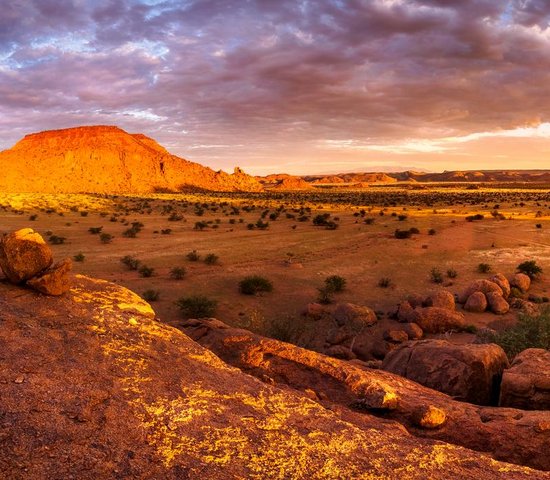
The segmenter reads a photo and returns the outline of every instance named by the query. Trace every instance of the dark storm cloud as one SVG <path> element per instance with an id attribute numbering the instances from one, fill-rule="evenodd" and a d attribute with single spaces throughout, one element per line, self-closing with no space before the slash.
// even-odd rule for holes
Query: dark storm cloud
<path id="1" fill-rule="evenodd" d="M 219 157 L 220 165 L 236 153 L 233 148 L 209 150 L 217 145 L 246 145 L 238 154 L 268 160 L 280 153 L 314 146 L 326 140 L 351 140 L 376 144 L 412 138 L 432 138 L 514 128 L 535 122 L 550 122 L 550 104 L 546 101 L 550 79 L 550 31 L 548 27 L 550 4 L 537 0 L 490 1 L 486 0 L 359 0 L 289 1 L 249 0 L 145 1 L 37 0 L 7 3 L 0 11 L 0 132 L 3 148 L 16 141 L 22 132 L 80 124 L 115 123 L 127 129 L 144 131 L 186 154 L 191 147 L 198 157 Z"/>

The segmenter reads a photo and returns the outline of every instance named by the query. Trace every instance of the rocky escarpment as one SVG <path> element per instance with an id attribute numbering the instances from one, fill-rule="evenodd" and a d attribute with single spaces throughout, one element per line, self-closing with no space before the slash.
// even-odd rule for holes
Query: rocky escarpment
<path id="1" fill-rule="evenodd" d="M 172 155 L 152 139 L 141 134 L 130 134 L 115 126 L 92 126 L 49 131 L 27 135 L 13 147 L 0 153 L 0 192 L 74 193 L 82 192 L 95 193 L 145 193 L 157 191 L 178 191 L 182 189 L 200 189 L 216 191 L 262 191 L 261 184 L 238 168 L 231 175 L 221 171 L 217 172 L 203 166 Z"/>
<path id="2" fill-rule="evenodd" d="M 269 385 L 232 367 L 176 329 L 158 322 L 150 306 L 130 291 L 104 281 L 75 276 L 71 290 L 60 297 L 47 296 L 0 281 L 0 386 L 0 470 L 6 479 L 77 478 L 81 480 L 124 478 L 140 479 L 233 478 L 269 479 L 414 478 L 423 479 L 472 478 L 497 479 L 550 478 L 546 473 L 504 463 L 467 449 L 410 435 L 398 423 L 342 408 L 342 414 L 298 388 Z M 234 331 L 222 340 L 227 348 L 246 339 L 246 332 Z M 395 388 L 384 379 L 378 392 Z M 258 354 L 267 362 L 268 352 L 255 345 Z M 375 398 L 369 392 L 369 382 L 364 382 L 365 398 Z M 393 405 L 392 395 L 377 398 Z M 526 429 L 532 430 L 531 418 L 524 419 Z M 326 362 L 328 358 L 318 355 L 319 361 Z"/>
<path id="3" fill-rule="evenodd" d="M 437 439 L 455 445 L 460 445 L 492 455 L 496 459 L 522 464 L 550 471 L 550 459 L 545 451 L 550 442 L 550 411 L 525 411 L 516 409 L 480 406 L 454 400 L 450 397 L 389 372 L 366 368 L 363 362 L 350 362 L 324 356 L 314 352 L 275 340 L 262 337 L 243 330 L 230 328 L 219 320 L 184 320 L 182 327 L 191 337 L 217 354 L 224 360 L 269 383 L 287 385 L 308 395 L 337 414 L 341 419 L 366 429 L 373 420 L 373 415 L 398 422 L 419 438 Z M 549 474 L 539 472 L 540 478 L 547 478 Z M 462 476 L 456 477 L 449 473 L 447 478 L 469 478 Z"/>

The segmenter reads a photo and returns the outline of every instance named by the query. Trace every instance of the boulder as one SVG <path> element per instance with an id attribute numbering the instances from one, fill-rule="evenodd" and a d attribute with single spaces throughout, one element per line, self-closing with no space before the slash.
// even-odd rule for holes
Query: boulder
<path id="1" fill-rule="evenodd" d="M 495 283 L 500 287 L 503 292 L 503 296 L 505 299 L 509 297 L 511 289 L 511 287 L 509 282 L 507 278 L 501 273 L 497 273 L 489 279 L 491 281 Z"/>
<path id="2" fill-rule="evenodd" d="M 464 304 L 470 296 L 475 292 L 481 292 L 485 294 L 495 291 L 503 295 L 503 292 L 499 285 L 489 280 L 482 279 L 480 280 L 476 280 L 473 282 L 459 295 L 458 300 L 459 303 Z"/>
<path id="3" fill-rule="evenodd" d="M 388 341 L 394 343 L 401 343 L 407 341 L 409 338 L 407 333 L 403 330 L 386 330 L 383 334 L 383 338 Z"/>
<path id="4" fill-rule="evenodd" d="M 425 301 L 425 298 L 418 294 L 411 294 L 407 296 L 407 301 L 413 309 L 417 307 L 421 307 Z"/>
<path id="5" fill-rule="evenodd" d="M 523 293 L 527 292 L 531 284 L 531 280 L 529 276 L 525 274 L 521 273 L 515 273 L 510 279 L 510 283 L 511 287 L 515 287 L 519 289 Z"/>
<path id="6" fill-rule="evenodd" d="M 508 312 L 510 307 L 507 301 L 503 297 L 502 295 L 496 292 L 489 292 L 486 296 L 488 305 L 490 310 L 494 313 L 499 315 L 504 314 Z"/>
<path id="7" fill-rule="evenodd" d="M 485 311 L 487 307 L 487 299 L 484 293 L 478 291 L 471 294 L 464 305 L 464 310 L 471 312 L 481 313 Z"/>
<path id="8" fill-rule="evenodd" d="M 453 294 L 447 290 L 442 289 L 437 291 L 430 294 L 424 302 L 425 306 L 430 307 L 430 306 L 448 309 L 449 310 L 455 310 L 455 299 Z"/>
<path id="9" fill-rule="evenodd" d="M 70 284 L 69 273 L 72 268 L 72 261 L 69 259 L 65 259 L 44 272 L 39 276 L 33 278 L 27 281 L 27 285 L 36 290 L 46 295 L 59 296 L 66 292 L 70 289 Z"/>
<path id="10" fill-rule="evenodd" d="M 550 351 L 543 349 L 538 349 L 532 348 L 523 351 L 516 356 L 513 361 L 510 368 L 504 371 L 501 386 L 500 398 L 499 405 L 505 407 L 518 408 L 528 410 L 550 410 Z"/>
<path id="11" fill-rule="evenodd" d="M 401 326 L 402 330 L 406 332 L 409 340 L 417 340 L 422 338 L 423 336 L 423 332 L 421 328 L 415 323 L 408 323 Z"/>
<path id="12" fill-rule="evenodd" d="M 410 303 L 409 301 L 404 301 L 399 304 L 397 312 L 397 320 L 400 322 L 409 322 L 410 320 L 410 315 L 413 313 L 414 309 Z"/>
<path id="13" fill-rule="evenodd" d="M 351 360 L 356 358 L 356 356 L 351 349 L 342 345 L 333 345 L 325 350 L 327 355 L 337 358 L 345 360 Z"/>
<path id="14" fill-rule="evenodd" d="M 333 314 L 333 317 L 339 326 L 347 325 L 359 328 L 374 325 L 377 321 L 377 317 L 373 310 L 368 307 L 347 303 L 338 304 Z"/>
<path id="15" fill-rule="evenodd" d="M 319 320 L 323 315 L 325 311 L 325 309 L 321 304 L 317 303 L 311 303 L 307 304 L 302 313 L 302 315 L 310 318 L 315 320 Z"/>
<path id="16" fill-rule="evenodd" d="M 449 395 L 456 399 L 482 405 L 488 405 L 496 403 L 496 389 L 504 369 L 508 367 L 508 360 L 505 353 L 500 346 L 493 344 L 470 344 L 456 345 L 444 340 L 422 340 L 403 344 L 396 349 L 388 353 L 384 360 L 382 368 Z"/>
<path id="17" fill-rule="evenodd" d="M 53 260 L 51 249 L 40 235 L 31 228 L 25 228 L 5 235 L 0 240 L 0 266 L 8 280 L 15 284 L 20 284 L 44 271 L 52 264 Z"/>
<path id="18" fill-rule="evenodd" d="M 465 322 L 464 315 L 459 312 L 437 307 L 416 308 L 409 317 L 409 321 L 418 325 L 425 333 L 442 333 L 451 330 L 459 330 L 465 327 Z"/>

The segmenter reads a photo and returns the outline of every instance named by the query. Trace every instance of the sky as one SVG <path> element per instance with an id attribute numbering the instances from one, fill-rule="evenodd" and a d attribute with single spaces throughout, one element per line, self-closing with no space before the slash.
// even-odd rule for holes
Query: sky
<path id="1" fill-rule="evenodd" d="M 227 172 L 238 165 L 251 174 L 286 173 L 305 174 L 416 168 L 430 171 L 515 168 L 550 168 L 550 1 L 540 0 L 127 0 L 0 0 L 0 149 L 7 149 L 27 133 L 83 125 L 116 125 L 132 133 L 145 133 L 177 155 Z"/>

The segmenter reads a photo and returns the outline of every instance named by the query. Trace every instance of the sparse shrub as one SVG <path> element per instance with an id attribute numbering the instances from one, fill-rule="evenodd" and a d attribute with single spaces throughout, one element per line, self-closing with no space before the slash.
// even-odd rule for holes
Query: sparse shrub
<path id="1" fill-rule="evenodd" d="M 262 219 L 259 219 L 256 223 L 255 225 L 257 229 L 263 230 L 267 229 L 269 226 L 269 222 L 263 222 Z"/>
<path id="2" fill-rule="evenodd" d="M 170 277 L 175 280 L 179 280 L 183 279 L 186 273 L 186 269 L 183 267 L 175 267 L 171 269 L 170 273 Z"/>
<path id="3" fill-rule="evenodd" d="M 431 236 L 435 235 L 436 234 L 436 230 L 432 228 L 428 230 L 428 234 Z"/>
<path id="4" fill-rule="evenodd" d="M 81 211 L 80 214 L 83 217 L 87 217 L 89 212 L 87 211 Z"/>
<path id="5" fill-rule="evenodd" d="M 172 230 L 173 229 L 168 228 L 166 229 L 161 229 L 161 234 L 166 235 L 171 234 Z"/>
<path id="6" fill-rule="evenodd" d="M 101 233 L 100 236 L 100 241 L 105 244 L 110 243 L 111 243 L 114 238 L 114 236 L 108 233 Z"/>
<path id="7" fill-rule="evenodd" d="M 406 239 L 411 238 L 412 234 L 409 230 L 402 230 L 396 229 L 394 233 L 395 238 L 398 239 Z"/>
<path id="8" fill-rule="evenodd" d="M 144 291 L 142 295 L 142 297 L 145 301 L 150 302 L 156 301 L 159 299 L 160 293 L 158 290 L 149 289 L 145 291 Z"/>
<path id="9" fill-rule="evenodd" d="M 475 325 L 471 324 L 467 324 L 462 330 L 465 332 L 474 334 L 477 333 L 478 329 Z"/>
<path id="10" fill-rule="evenodd" d="M 458 272 L 455 269 L 451 268 L 449 269 L 448 269 L 446 273 L 447 273 L 447 277 L 453 279 L 457 277 L 458 276 Z"/>
<path id="11" fill-rule="evenodd" d="M 550 350 L 550 311 L 546 310 L 540 316 L 521 316 L 515 326 L 490 336 L 484 341 L 496 343 L 503 348 L 511 360 L 519 353 L 524 350 L 530 348 L 538 348 Z"/>
<path id="12" fill-rule="evenodd" d="M 192 261 L 194 262 L 199 260 L 200 258 L 200 256 L 196 250 L 193 250 L 186 255 L 187 260 Z"/>
<path id="13" fill-rule="evenodd" d="M 176 303 L 179 308 L 186 318 L 201 318 L 210 317 L 214 315 L 217 305 L 217 301 L 214 300 L 202 295 L 193 295 L 195 296 L 184 297 L 180 298 Z"/>
<path id="14" fill-rule="evenodd" d="M 542 224 L 538 223 L 537 225 L 536 223 L 536 228 L 538 229 L 542 229 Z"/>
<path id="15" fill-rule="evenodd" d="M 419 229 L 415 227 L 411 227 L 409 230 L 410 233 L 413 234 L 418 234 L 420 233 Z"/>
<path id="16" fill-rule="evenodd" d="M 139 267 L 141 263 L 138 259 L 132 256 L 128 255 L 122 257 L 120 261 L 131 270 L 137 270 Z"/>
<path id="17" fill-rule="evenodd" d="M 174 212 L 168 217 L 168 221 L 179 221 L 183 220 L 183 216 Z"/>
<path id="18" fill-rule="evenodd" d="M 443 283 L 443 276 L 441 272 L 438 268 L 435 267 L 431 269 L 430 274 L 430 278 L 433 283 L 439 284 Z"/>
<path id="19" fill-rule="evenodd" d="M 527 275 L 532 279 L 533 279 L 542 272 L 542 268 L 536 264 L 536 260 L 530 260 L 523 262 L 517 266 L 517 272 L 523 273 Z"/>
<path id="20" fill-rule="evenodd" d="M 484 219 L 484 215 L 480 214 L 474 214 L 476 215 L 471 215 L 466 217 L 466 221 L 470 222 L 483 220 Z"/>
<path id="21" fill-rule="evenodd" d="M 490 265 L 486 263 L 479 263 L 477 267 L 477 271 L 484 274 L 490 272 L 492 268 L 491 265 Z"/>
<path id="22" fill-rule="evenodd" d="M 196 230 L 201 231 L 208 227 L 208 225 L 206 222 L 202 221 L 197 221 L 196 223 L 195 221 L 194 230 Z"/>
<path id="23" fill-rule="evenodd" d="M 511 287 L 510 296 L 510 297 L 514 298 L 518 298 L 522 299 L 526 297 L 527 295 L 522 292 L 519 288 L 515 287 Z"/>
<path id="24" fill-rule="evenodd" d="M 207 265 L 214 265 L 219 263 L 219 256 L 213 253 L 210 253 L 205 256 L 204 261 Z"/>
<path id="25" fill-rule="evenodd" d="M 59 236 L 55 235 L 51 235 L 49 238 L 49 242 L 54 245 L 64 244 L 66 240 L 66 237 Z"/>
<path id="26" fill-rule="evenodd" d="M 258 293 L 265 292 L 271 292 L 273 288 L 272 282 L 265 278 L 257 275 L 252 275 L 244 278 L 239 284 L 239 291 L 243 294 L 250 295 L 254 295 Z"/>
<path id="27" fill-rule="evenodd" d="M 31 221 L 35 221 L 38 217 L 38 215 L 37 214 L 33 214 L 29 216 L 29 220 Z"/>
<path id="28" fill-rule="evenodd" d="M 387 277 L 382 277 L 378 282 L 378 286 L 381 288 L 389 288 L 392 284 L 392 283 L 391 279 Z"/>
<path id="29" fill-rule="evenodd" d="M 104 227 L 91 227 L 88 229 L 89 233 L 94 234 L 100 234 L 103 228 Z"/>
<path id="30" fill-rule="evenodd" d="M 143 277 L 146 278 L 151 277 L 154 273 L 154 268 L 146 266 L 147 265 L 141 265 L 138 269 L 139 274 Z"/>
<path id="31" fill-rule="evenodd" d="M 319 214 L 314 217 L 312 222 L 314 226 L 326 226 L 329 218 L 330 218 L 330 214 L 329 213 L 325 213 L 323 214 Z"/>
<path id="32" fill-rule="evenodd" d="M 333 301 L 333 297 L 334 293 L 331 289 L 324 286 L 325 287 L 318 288 L 318 297 L 317 299 L 318 303 L 327 305 L 332 303 Z"/>
<path id="33" fill-rule="evenodd" d="M 85 255 L 81 252 L 80 252 L 72 257 L 75 262 L 83 262 L 85 259 Z"/>
<path id="34" fill-rule="evenodd" d="M 407 215 L 403 214 L 399 214 L 401 215 L 398 215 L 398 220 L 400 221 L 404 221 L 408 218 Z"/>
<path id="35" fill-rule="evenodd" d="M 137 234 L 140 231 L 132 227 L 124 231 L 122 235 L 127 238 L 136 238 Z"/>
<path id="36" fill-rule="evenodd" d="M 346 279 L 337 275 L 333 275 L 326 278 L 324 282 L 325 283 L 325 287 L 335 293 L 341 292 L 345 289 L 346 285 Z"/>

